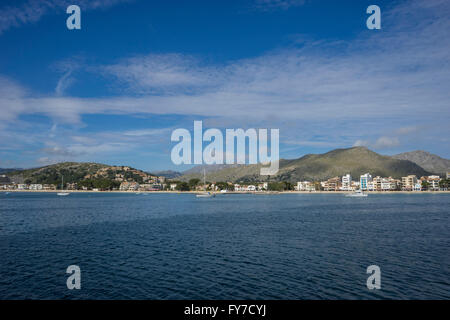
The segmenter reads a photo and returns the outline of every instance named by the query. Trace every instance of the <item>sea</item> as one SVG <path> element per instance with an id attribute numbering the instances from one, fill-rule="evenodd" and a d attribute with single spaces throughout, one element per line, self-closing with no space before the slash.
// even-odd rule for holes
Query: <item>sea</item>
<path id="1" fill-rule="evenodd" d="M 196 198 L 194 194 L 74 193 L 64 197 L 51 193 L 0 193 L 0 299 L 276 299 L 450 299 L 450 194 L 371 194 L 365 198 L 352 198 L 339 194 L 221 194 L 213 198 Z M 74 264 L 80 268 L 80 289 L 68 289 L 67 280 L 71 275 L 66 269 Z M 368 266 L 379 266 L 380 289 L 368 289 L 367 282 L 372 273 L 367 273 Z"/>

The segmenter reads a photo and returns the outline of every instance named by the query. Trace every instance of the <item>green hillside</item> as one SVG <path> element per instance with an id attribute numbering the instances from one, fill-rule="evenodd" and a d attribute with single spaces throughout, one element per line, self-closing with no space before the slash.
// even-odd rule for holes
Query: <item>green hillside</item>
<path id="1" fill-rule="evenodd" d="M 131 181 L 140 183 L 152 181 L 157 177 L 139 170 L 130 167 L 118 166 L 109 166 L 104 164 L 92 163 L 65 162 L 38 168 L 15 171 L 7 174 L 10 179 L 16 182 L 26 183 L 49 184 L 60 185 L 63 176 L 65 183 L 75 183 L 91 187 L 98 187 L 105 188 L 118 187 L 122 181 Z"/>
<path id="2" fill-rule="evenodd" d="M 71 183 L 78 182 L 84 179 L 85 175 L 96 173 L 99 169 L 107 167 L 109 166 L 103 164 L 93 163 L 64 162 L 52 165 L 36 168 L 16 171 L 7 173 L 9 177 L 16 180 L 21 180 L 25 183 L 55 184 L 61 184 L 61 177 L 64 176 L 64 182 Z"/>

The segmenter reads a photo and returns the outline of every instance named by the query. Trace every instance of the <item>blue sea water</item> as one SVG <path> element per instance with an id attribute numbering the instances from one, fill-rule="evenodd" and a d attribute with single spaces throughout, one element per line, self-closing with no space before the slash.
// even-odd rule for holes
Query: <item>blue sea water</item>
<path id="1" fill-rule="evenodd" d="M 191 194 L 134 194 L 74 193 L 64 198 L 49 193 L 0 193 L 0 299 L 450 299 L 450 194 L 372 194 L 366 198 L 347 198 L 340 194 L 220 195 L 215 198 L 200 199 Z M 67 290 L 65 268 L 74 264 L 81 268 L 81 290 Z M 381 268 L 381 290 L 368 290 L 366 268 L 375 264 Z"/>

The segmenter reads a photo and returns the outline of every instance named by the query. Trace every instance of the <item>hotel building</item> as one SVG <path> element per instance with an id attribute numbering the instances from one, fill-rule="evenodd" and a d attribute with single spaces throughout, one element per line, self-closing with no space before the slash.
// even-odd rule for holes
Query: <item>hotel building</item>
<path id="1" fill-rule="evenodd" d="M 369 182 L 372 182 L 372 177 L 369 172 L 365 174 L 360 176 L 360 189 L 365 191 L 369 190 Z M 373 191 L 373 187 L 371 183 L 371 188 Z"/>

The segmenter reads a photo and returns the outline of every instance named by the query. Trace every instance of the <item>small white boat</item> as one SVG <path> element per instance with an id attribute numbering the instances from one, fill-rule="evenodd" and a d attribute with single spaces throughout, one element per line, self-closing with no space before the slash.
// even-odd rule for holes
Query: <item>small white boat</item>
<path id="1" fill-rule="evenodd" d="M 199 198 L 206 198 L 215 197 L 215 194 L 210 192 L 206 192 L 206 193 L 197 194 L 196 197 Z"/>
<path id="2" fill-rule="evenodd" d="M 71 193 L 65 192 L 64 193 L 64 188 L 63 177 L 62 175 L 62 179 L 61 188 L 62 192 L 58 192 L 57 195 L 60 196 L 67 196 Z"/>
<path id="3" fill-rule="evenodd" d="M 360 190 L 356 190 L 356 191 L 350 194 L 347 194 L 344 196 L 349 197 L 366 197 L 369 195 L 365 193 L 364 193 Z"/>

